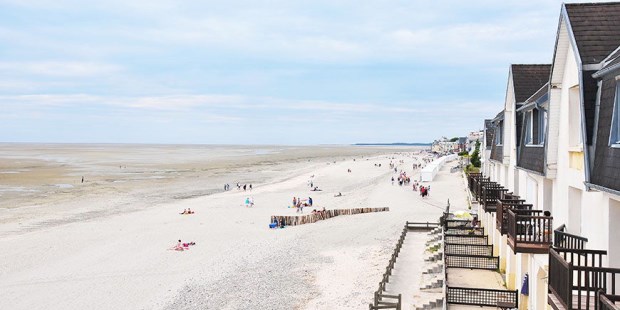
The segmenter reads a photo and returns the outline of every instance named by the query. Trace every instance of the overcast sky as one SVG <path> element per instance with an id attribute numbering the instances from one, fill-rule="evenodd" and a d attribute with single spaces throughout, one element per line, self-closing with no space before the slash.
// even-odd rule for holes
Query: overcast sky
<path id="1" fill-rule="evenodd" d="M 333 144 L 364 142 L 427 142 L 441 136 L 459 136 L 482 127 L 483 119 L 493 117 L 503 106 L 509 65 L 513 63 L 550 63 L 562 1 L 521 0 L 417 1 L 354 0 L 270 1 L 126 1 L 0 0 L 0 142 L 196 143 L 215 144 Z"/>

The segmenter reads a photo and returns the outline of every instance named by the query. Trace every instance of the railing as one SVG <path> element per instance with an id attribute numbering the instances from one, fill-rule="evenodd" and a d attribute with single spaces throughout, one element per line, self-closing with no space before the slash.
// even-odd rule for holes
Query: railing
<path id="1" fill-rule="evenodd" d="M 499 270 L 499 257 L 483 255 L 456 254 L 446 254 L 445 259 L 446 267 L 451 268 L 465 268 L 472 269 L 495 270 Z"/>
<path id="2" fill-rule="evenodd" d="M 488 245 L 488 236 L 482 235 L 469 235 L 449 234 L 451 235 L 445 234 L 444 237 L 444 242 L 447 243 L 475 245 Z"/>
<path id="3" fill-rule="evenodd" d="M 533 253 L 543 253 L 547 252 L 552 243 L 553 217 L 539 215 L 544 211 L 538 210 L 523 210 L 519 211 L 513 210 L 507 210 L 507 219 L 509 244 L 512 246 L 514 253 L 520 252 Z"/>
<path id="4" fill-rule="evenodd" d="M 620 268 L 612 268 L 602 267 L 603 258 L 606 254 L 606 251 L 596 250 L 572 249 L 551 249 L 549 257 L 549 291 L 556 296 L 558 300 L 565 309 L 591 309 L 598 301 L 596 294 L 599 290 L 603 291 L 605 295 L 614 296 L 620 294 Z M 610 297 L 616 301 L 615 297 Z"/>
<path id="5" fill-rule="evenodd" d="M 488 245 L 466 244 L 444 243 L 444 251 L 446 255 L 465 255 L 488 256 L 493 256 L 493 245 Z"/>
<path id="6" fill-rule="evenodd" d="M 446 304 L 457 304 L 468 305 L 483 306 L 496 307 L 500 304 L 507 304 L 514 308 L 518 308 L 518 291 L 505 290 L 485 289 L 475 288 L 453 287 L 448 286 L 446 296 Z"/>
<path id="7" fill-rule="evenodd" d="M 483 186 L 483 193 L 482 202 L 485 212 L 495 212 L 497 207 L 497 203 L 504 193 L 509 190 L 505 188 L 498 184 L 494 184 L 492 185 L 487 185 Z"/>
<path id="8" fill-rule="evenodd" d="M 394 309 L 401 310 L 401 295 L 390 295 L 384 294 L 386 288 L 386 284 L 389 283 L 389 278 L 391 275 L 397 258 L 399 254 L 405 239 L 406 235 L 408 231 L 409 222 L 407 222 L 398 240 L 385 271 L 379 284 L 379 288 L 374 295 L 374 303 L 369 304 L 369 309 Z M 389 302 L 383 301 L 383 298 L 394 299 L 397 301 L 395 302 Z"/>
<path id="9" fill-rule="evenodd" d="M 507 210 L 531 210 L 533 207 L 533 205 L 524 203 L 524 200 L 500 200 L 497 205 L 496 218 L 496 227 L 499 232 L 503 235 L 507 234 L 508 228 Z"/>
<path id="10" fill-rule="evenodd" d="M 599 310 L 620 310 L 620 306 L 616 305 L 617 302 L 620 302 L 620 296 L 616 295 L 606 295 L 603 290 L 599 290 L 598 292 L 597 290 L 596 302 L 596 306 L 595 308 Z"/>
<path id="11" fill-rule="evenodd" d="M 550 292 L 556 296 L 562 305 L 564 309 L 571 309 L 567 306 L 572 304 L 572 285 L 573 281 L 572 276 L 572 265 L 565 261 L 560 254 L 553 249 L 551 249 L 549 255 L 549 273 L 548 284 Z"/>
<path id="12" fill-rule="evenodd" d="M 435 228 L 440 227 L 440 223 L 426 222 L 408 222 L 407 220 L 406 224 L 406 228 L 409 230 L 431 230 Z"/>
<path id="13" fill-rule="evenodd" d="M 484 228 L 482 227 L 452 227 L 445 230 L 446 235 L 447 234 L 454 235 L 484 235 Z"/>
<path id="14" fill-rule="evenodd" d="M 476 194 L 476 200 L 481 203 L 482 203 L 483 199 L 483 190 L 485 186 L 499 186 L 499 184 L 495 182 L 488 180 L 484 180 L 484 178 L 481 178 L 476 184 L 476 190 L 475 188 Z"/>
<path id="15" fill-rule="evenodd" d="M 572 234 L 565 232 L 565 225 L 561 225 L 558 229 L 554 230 L 554 241 L 553 246 L 557 248 L 578 249 L 584 249 L 585 245 L 588 241 L 588 239 L 584 237 Z"/>
<path id="16" fill-rule="evenodd" d="M 444 229 L 459 228 L 467 227 L 467 226 L 471 224 L 471 221 L 467 220 L 457 220 L 451 219 L 453 220 L 445 220 L 444 223 Z"/>
<path id="17" fill-rule="evenodd" d="M 401 310 L 402 304 L 402 294 L 394 295 L 382 294 L 378 292 L 375 292 L 374 299 L 374 304 L 369 304 L 369 310 L 392 309 Z M 388 299 L 391 301 L 386 301 L 383 299 Z"/>

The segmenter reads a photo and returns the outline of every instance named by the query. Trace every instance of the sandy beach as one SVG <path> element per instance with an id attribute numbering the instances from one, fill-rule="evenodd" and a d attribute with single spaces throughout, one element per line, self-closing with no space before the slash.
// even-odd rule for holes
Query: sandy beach
<path id="1" fill-rule="evenodd" d="M 59 145 L 3 144 L 0 150 L 0 246 L 0 309 L 366 309 L 405 221 L 436 221 L 449 199 L 455 210 L 467 208 L 463 181 L 459 173 L 449 173 L 449 163 L 431 184 L 430 197 L 423 199 L 409 187 L 389 181 L 395 175 L 389 164 L 396 161 L 397 169 L 418 176 L 411 166 L 419 161 L 418 148 L 331 146 L 297 147 L 205 146 Z M 280 229 L 268 229 L 269 217 L 273 215 L 295 215 L 297 210 L 289 208 L 293 197 L 314 198 L 314 207 L 303 209 L 306 214 L 315 208 L 338 209 L 369 207 L 389 207 L 391 211 L 338 217 L 316 223 Z M 178 239 L 197 244 L 182 252 L 170 250 Z M 236 190 L 236 182 L 254 185 L 251 191 Z M 195 210 L 195 215 L 179 215 L 186 207 Z M 251 196 L 256 204 L 250 209 L 243 202 Z M 309 180 L 322 191 L 310 191 Z M 231 184 L 231 191 L 222 191 L 225 183 Z"/>

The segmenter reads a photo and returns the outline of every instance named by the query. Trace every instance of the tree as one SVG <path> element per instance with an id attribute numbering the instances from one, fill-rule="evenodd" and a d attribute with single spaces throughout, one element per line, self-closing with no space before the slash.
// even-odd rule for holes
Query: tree
<path id="1" fill-rule="evenodd" d="M 457 137 L 453 137 L 453 138 L 448 141 L 451 142 L 455 142 L 459 140 L 459 138 Z"/>
<path id="2" fill-rule="evenodd" d="M 476 141 L 475 148 L 474 152 L 472 153 L 470 161 L 473 166 L 479 168 L 481 165 L 480 157 L 479 153 L 480 149 L 480 141 Z"/>

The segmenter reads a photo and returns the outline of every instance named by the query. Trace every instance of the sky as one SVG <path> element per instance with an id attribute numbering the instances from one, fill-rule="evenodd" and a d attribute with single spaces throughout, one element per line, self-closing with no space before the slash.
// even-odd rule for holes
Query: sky
<path id="1" fill-rule="evenodd" d="M 126 1 L 0 0 L 0 142 L 90 143 L 259 144 L 309 145 L 372 142 L 429 142 L 442 136 L 465 136 L 471 131 L 482 129 L 484 119 L 493 117 L 503 106 L 510 63 L 551 63 L 562 1 L 548 0 L 391 1 L 381 0 L 319 0 L 307 1 L 277 0 L 180 1 L 138 0 Z"/>

